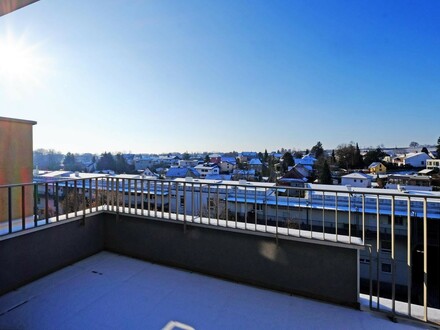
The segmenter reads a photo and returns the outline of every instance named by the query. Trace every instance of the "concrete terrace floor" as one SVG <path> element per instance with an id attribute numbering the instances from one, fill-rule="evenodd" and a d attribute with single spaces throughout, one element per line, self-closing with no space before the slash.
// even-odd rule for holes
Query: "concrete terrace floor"
<path id="1" fill-rule="evenodd" d="M 268 290 L 253 287 L 143 261 L 107 252 L 101 252 L 0 297 L 0 329 L 82 329 L 284 329 L 398 329 L 428 327 L 430 326 L 406 322 L 393 323 L 383 314 L 360 311 Z"/>

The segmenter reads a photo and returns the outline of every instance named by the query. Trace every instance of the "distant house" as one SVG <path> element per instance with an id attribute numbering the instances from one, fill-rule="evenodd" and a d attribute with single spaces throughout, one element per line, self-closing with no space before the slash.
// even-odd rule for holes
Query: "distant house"
<path id="1" fill-rule="evenodd" d="M 143 176 L 152 177 L 157 175 L 148 168 L 146 168 L 146 169 L 142 171 L 141 175 Z"/>
<path id="2" fill-rule="evenodd" d="M 309 154 L 306 155 L 305 154 L 302 158 L 298 158 L 294 159 L 295 164 L 299 164 L 304 166 L 310 171 L 314 170 L 313 169 L 313 167 L 316 161 L 316 158 L 315 158 Z"/>
<path id="3" fill-rule="evenodd" d="M 194 167 L 198 165 L 198 160 L 194 159 L 189 159 L 191 160 L 179 160 L 178 162 L 178 166 L 181 167 Z"/>
<path id="4" fill-rule="evenodd" d="M 236 180 L 251 180 L 255 179 L 256 172 L 252 169 L 247 170 L 243 170 L 235 169 L 233 172 L 233 179 Z"/>
<path id="5" fill-rule="evenodd" d="M 431 181 L 431 177 L 422 175 L 389 175 L 387 183 L 385 187 L 388 189 L 413 190 L 432 191 Z"/>
<path id="6" fill-rule="evenodd" d="M 209 154 L 210 162 L 210 163 L 219 164 L 222 160 L 222 158 L 220 154 L 211 154 L 210 156 Z"/>
<path id="7" fill-rule="evenodd" d="M 308 178 L 311 176 L 312 172 L 312 169 L 311 171 L 310 166 L 306 166 L 301 164 L 295 164 L 293 168 L 300 173 L 301 173 L 302 176 Z"/>
<path id="8" fill-rule="evenodd" d="M 421 167 L 425 168 L 427 160 L 430 160 L 431 158 L 430 156 L 423 152 L 418 152 L 420 153 L 411 153 L 407 155 L 406 156 L 403 161 L 403 164 L 421 168 Z"/>
<path id="9" fill-rule="evenodd" d="M 255 159 L 251 159 L 248 163 L 248 165 L 250 169 L 253 169 L 257 172 L 261 172 L 262 171 L 262 167 L 263 165 L 259 158 L 253 158 Z"/>
<path id="10" fill-rule="evenodd" d="M 231 173 L 236 167 L 236 162 L 235 158 L 229 157 L 226 159 L 227 158 L 222 158 L 222 160 L 220 164 L 219 163 L 221 173 Z"/>
<path id="11" fill-rule="evenodd" d="M 204 179 L 208 174 L 220 174 L 220 169 L 218 165 L 211 163 L 207 163 L 205 164 L 201 164 L 196 166 L 195 169 L 200 174 L 200 178 Z"/>
<path id="12" fill-rule="evenodd" d="M 158 160 L 159 160 L 159 162 L 170 166 L 177 165 L 180 159 L 178 156 L 160 156 Z"/>
<path id="13" fill-rule="evenodd" d="M 384 165 L 380 162 L 372 162 L 368 167 L 370 173 L 375 174 L 382 174 L 386 173 L 386 166 Z"/>
<path id="14" fill-rule="evenodd" d="M 169 169 L 168 170 L 165 175 L 166 179 L 187 178 L 185 177 L 199 178 L 200 174 L 193 168 L 185 168 L 173 167 Z"/>
<path id="15" fill-rule="evenodd" d="M 249 162 L 251 159 L 258 158 L 258 156 L 256 152 L 243 152 L 239 154 L 237 158 L 238 158 L 241 163 L 245 162 Z"/>
<path id="16" fill-rule="evenodd" d="M 426 169 L 431 169 L 440 168 L 440 159 L 427 159 L 426 162 Z"/>
<path id="17" fill-rule="evenodd" d="M 367 188 L 371 187 L 372 178 L 368 175 L 361 173 L 357 172 L 355 173 L 351 173 L 347 175 L 341 177 L 341 185 L 356 187 Z"/>

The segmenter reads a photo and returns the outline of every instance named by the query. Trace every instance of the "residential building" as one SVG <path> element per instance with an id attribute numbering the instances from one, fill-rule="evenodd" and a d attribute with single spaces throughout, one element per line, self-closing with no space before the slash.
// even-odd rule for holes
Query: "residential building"
<path id="1" fill-rule="evenodd" d="M 220 169 L 218 165 L 216 164 L 210 163 L 206 163 L 204 164 L 196 165 L 195 170 L 197 170 L 199 174 L 200 172 L 200 178 L 202 179 L 206 178 L 207 175 L 212 175 L 212 174 L 216 175 L 220 174 Z"/>
<path id="2" fill-rule="evenodd" d="M 440 170 L 440 159 L 427 159 L 426 162 L 426 169 L 432 169 L 439 168 Z"/>
<path id="3" fill-rule="evenodd" d="M 313 167 L 316 161 L 316 158 L 309 154 L 308 154 L 306 155 L 305 155 L 301 158 L 295 158 L 294 160 L 295 164 L 299 164 L 304 166 L 310 171 L 314 170 L 313 169 Z"/>
<path id="4" fill-rule="evenodd" d="M 236 162 L 234 158 L 233 160 L 229 159 L 225 160 L 223 159 L 219 165 L 220 167 L 220 172 L 223 173 L 231 173 L 236 167 Z"/>
<path id="5" fill-rule="evenodd" d="M 358 172 L 354 172 L 356 173 L 351 173 L 341 177 L 341 185 L 346 186 L 356 187 L 363 188 L 367 188 L 371 187 L 371 184 L 372 180 L 371 176 Z"/>
<path id="6" fill-rule="evenodd" d="M 0 117 L 0 148 L 1 152 L 0 159 L 0 185 L 4 185 L 22 183 L 31 183 L 33 178 L 33 137 L 32 133 L 33 127 L 36 123 L 35 121 L 24 120 L 4 117 Z M 8 191 L 4 189 L 0 189 L 0 222 L 6 219 L 10 216 L 13 218 L 21 218 L 23 211 L 21 207 L 22 198 L 26 199 L 24 214 L 28 215 L 33 213 L 33 194 L 32 187 L 25 188 L 24 195 L 20 189 L 11 189 L 11 193 L 14 207 L 9 214 L 8 208 L 3 206 L 7 205 L 8 197 Z"/>
<path id="7" fill-rule="evenodd" d="M 186 160 L 179 160 L 178 163 L 178 167 L 194 167 L 198 165 L 199 161 L 196 159 L 190 159 Z"/>
<path id="8" fill-rule="evenodd" d="M 431 181 L 431 177 L 422 175 L 402 175 L 394 174 L 388 176 L 387 183 L 385 187 L 388 189 L 409 190 L 432 191 Z"/>
<path id="9" fill-rule="evenodd" d="M 199 172 L 195 169 L 194 168 L 186 167 L 181 168 L 179 167 L 172 167 L 167 170 L 167 171 L 165 175 L 166 179 L 184 178 L 189 177 L 194 178 L 198 178 L 201 176 Z"/>
<path id="10" fill-rule="evenodd" d="M 259 173 L 263 172 L 262 171 L 263 164 L 262 163 L 259 158 L 254 158 L 249 161 L 248 164 L 249 169 L 252 169 Z"/>
<path id="11" fill-rule="evenodd" d="M 210 156 L 209 154 L 210 162 L 210 163 L 219 164 L 222 160 L 222 156 L 219 154 L 211 154 Z"/>
<path id="12" fill-rule="evenodd" d="M 413 153 L 407 154 L 405 158 L 403 160 L 403 165 L 409 165 L 415 167 L 421 168 L 425 168 L 427 163 L 426 162 L 432 158 L 424 152 L 420 152 L 418 153 Z"/>
<path id="13" fill-rule="evenodd" d="M 370 173 L 375 174 L 382 174 L 386 173 L 386 166 L 380 162 L 374 162 L 368 166 Z"/>

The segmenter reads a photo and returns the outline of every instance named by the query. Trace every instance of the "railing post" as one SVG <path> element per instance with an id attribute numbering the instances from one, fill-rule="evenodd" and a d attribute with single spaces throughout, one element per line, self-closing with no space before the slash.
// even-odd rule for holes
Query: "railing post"
<path id="1" fill-rule="evenodd" d="M 424 196 L 423 203 L 423 259 L 423 274 L 424 272 L 423 281 L 423 297 L 424 317 L 424 321 L 427 322 L 428 320 L 428 243 L 427 224 L 428 226 L 427 219 L 427 200 Z"/>
<path id="2" fill-rule="evenodd" d="M 12 233 L 12 197 L 12 187 L 10 186 L 9 185 L 7 189 L 8 191 L 8 229 L 9 233 Z"/>
<path id="3" fill-rule="evenodd" d="M 49 200 L 48 187 L 48 183 L 45 183 L 45 216 L 46 220 L 45 221 L 47 225 L 49 222 Z"/>
<path id="4" fill-rule="evenodd" d="M 23 184 L 21 187 L 21 204 L 22 222 L 22 229 L 23 231 L 26 227 L 26 209 L 25 205 L 26 205 L 25 191 L 25 187 Z"/>

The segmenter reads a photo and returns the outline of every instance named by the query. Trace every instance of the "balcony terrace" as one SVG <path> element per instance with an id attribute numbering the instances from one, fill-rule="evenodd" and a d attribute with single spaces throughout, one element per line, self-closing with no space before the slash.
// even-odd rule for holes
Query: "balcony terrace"
<path id="1" fill-rule="evenodd" d="M 423 321 L 427 327 L 440 323 L 438 281 L 438 223 L 440 198 L 436 195 L 407 192 L 346 189 L 293 188 L 243 182 L 216 182 L 201 180 L 177 180 L 171 181 L 109 176 L 0 187 L 0 193 L 7 197 L 3 208 L 8 217 L 1 222 L 0 251 L 0 295 L 0 327 L 20 328 L 79 328 L 90 322 L 98 328 L 129 326 L 163 328 L 170 322 L 169 328 L 241 328 L 246 327 L 307 328 L 321 326 L 343 328 L 346 321 L 350 328 L 377 326 L 395 327 L 385 316 L 406 325 L 409 320 Z M 237 284 L 237 282 L 267 289 L 263 290 Z M 334 303 L 330 305 L 298 296 Z M 14 196 L 22 196 L 17 206 Z M 355 307 L 349 309 L 337 305 Z"/>

